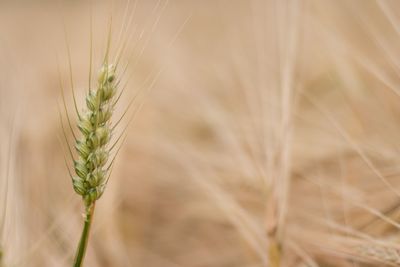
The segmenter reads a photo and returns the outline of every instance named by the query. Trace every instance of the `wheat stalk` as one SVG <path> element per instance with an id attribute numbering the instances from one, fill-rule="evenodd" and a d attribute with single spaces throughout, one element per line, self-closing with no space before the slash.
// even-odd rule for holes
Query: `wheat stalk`
<path id="1" fill-rule="evenodd" d="M 112 132 L 110 121 L 115 105 L 114 99 L 117 89 L 117 83 L 115 77 L 115 66 L 105 61 L 98 75 L 98 84 L 96 90 L 90 90 L 86 97 L 86 109 L 85 114 L 79 115 L 78 126 L 81 133 L 80 139 L 76 140 L 75 147 L 78 154 L 77 160 L 74 160 L 74 167 L 76 175 L 72 177 L 73 188 L 77 194 L 81 195 L 85 206 L 85 219 L 84 226 L 73 266 L 81 266 L 84 258 L 86 249 L 96 201 L 102 196 L 108 180 L 112 163 L 107 166 L 106 165 L 109 160 L 111 149 L 109 145 Z"/>
<path id="2" fill-rule="evenodd" d="M 120 75 L 116 75 L 122 55 L 126 52 L 126 46 L 131 37 L 128 33 L 131 19 L 127 17 L 127 12 L 124 17 L 119 40 L 120 44 L 117 48 L 114 60 L 110 63 L 109 59 L 112 36 L 112 15 L 110 19 L 106 50 L 103 61 L 97 76 L 97 85 L 92 90 L 92 72 L 93 40 L 92 19 L 90 26 L 90 55 L 88 92 L 85 98 L 86 107 L 83 112 L 79 112 L 75 96 L 72 69 L 71 56 L 66 33 L 65 34 L 67 46 L 71 91 L 75 110 L 77 117 L 77 126 L 80 132 L 80 136 L 75 134 L 68 113 L 63 86 L 60 78 L 60 84 L 64 109 L 69 128 L 74 139 L 74 146 L 77 153 L 75 158 L 68 140 L 61 113 L 60 120 L 67 147 L 73 163 L 75 174 L 73 175 L 65 160 L 67 167 L 75 192 L 82 197 L 85 209 L 83 229 L 74 259 L 73 266 L 78 267 L 82 266 L 86 252 L 96 202 L 103 194 L 111 174 L 114 162 L 124 142 L 128 128 L 138 109 L 133 112 L 120 133 L 112 142 L 111 139 L 121 122 L 125 119 L 136 100 L 136 95 L 130 99 L 129 103 L 115 123 L 111 126 L 111 119 L 116 106 L 125 90 L 127 83 L 121 86 L 120 91 L 121 78 L 124 74 L 130 61 L 121 68 Z M 123 30 L 128 36 L 122 37 Z M 130 5 L 128 0 L 127 9 Z"/>
<path id="3" fill-rule="evenodd" d="M 114 144 L 110 145 L 111 136 L 115 126 L 111 126 L 111 118 L 118 99 L 115 100 L 117 89 L 119 83 L 116 79 L 116 65 L 108 63 L 108 59 L 109 43 L 108 45 L 106 55 L 97 78 L 97 85 L 96 89 L 90 89 L 86 97 L 86 108 L 81 115 L 78 111 L 72 85 L 72 90 L 75 107 L 78 117 L 78 121 L 77 125 L 80 132 L 81 136 L 77 138 L 73 131 L 66 107 L 64 93 L 63 94 L 63 101 L 68 122 L 75 141 L 75 147 L 77 154 L 76 160 L 69 145 L 64 126 L 63 132 L 74 165 L 75 175 L 73 175 L 69 172 L 75 192 L 81 196 L 85 207 L 84 222 L 83 230 L 81 236 L 75 256 L 73 266 L 76 267 L 82 266 L 85 255 L 96 202 L 103 194 L 111 173 L 111 171 L 118 149 L 110 163 L 110 156 L 112 151 L 121 138 L 119 137 Z"/>

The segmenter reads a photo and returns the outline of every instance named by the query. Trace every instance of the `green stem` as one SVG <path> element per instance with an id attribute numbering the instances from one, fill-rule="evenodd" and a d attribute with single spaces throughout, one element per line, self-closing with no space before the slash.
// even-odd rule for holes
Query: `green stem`
<path id="1" fill-rule="evenodd" d="M 94 211 L 95 207 L 95 203 L 94 202 L 91 206 L 86 208 L 85 220 L 83 229 L 81 237 L 78 245 L 78 249 L 77 249 L 74 262 L 73 267 L 80 267 L 82 266 L 89 238 L 90 229 L 92 221 Z"/>
<path id="2" fill-rule="evenodd" d="M 1 246 L 0 249 L 0 267 L 1 267 L 5 266 L 3 264 L 3 252 Z"/>

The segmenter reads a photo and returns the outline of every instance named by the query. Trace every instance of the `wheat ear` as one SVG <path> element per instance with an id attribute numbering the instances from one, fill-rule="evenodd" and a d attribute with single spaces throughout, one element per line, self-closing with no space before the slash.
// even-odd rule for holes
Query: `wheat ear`
<path id="1" fill-rule="evenodd" d="M 83 230 L 74 261 L 74 267 L 78 267 L 82 265 L 85 254 L 96 201 L 101 197 L 105 189 L 110 172 L 110 165 L 106 166 L 111 152 L 109 146 L 112 129 L 110 121 L 114 108 L 114 97 L 116 94 L 118 84 L 115 77 L 115 66 L 105 61 L 98 75 L 98 84 L 96 90 L 90 90 L 86 97 L 86 111 L 79 117 L 78 126 L 81 133 L 80 139 L 76 140 L 75 148 L 78 154 L 77 160 L 74 160 L 74 167 L 76 176 L 72 177 L 72 181 L 75 192 L 82 196 L 85 207 L 85 220 Z"/>

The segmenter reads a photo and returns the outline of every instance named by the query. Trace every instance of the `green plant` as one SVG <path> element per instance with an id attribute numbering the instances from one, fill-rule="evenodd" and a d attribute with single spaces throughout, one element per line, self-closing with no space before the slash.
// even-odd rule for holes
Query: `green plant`
<path id="1" fill-rule="evenodd" d="M 76 141 L 75 147 L 78 154 L 78 159 L 74 161 L 74 166 L 76 175 L 72 179 L 74 191 L 83 197 L 85 208 L 85 219 L 84 226 L 75 259 L 74 266 L 81 266 L 85 254 L 96 201 L 102 196 L 109 177 L 111 164 L 106 167 L 109 157 L 111 148 L 108 146 L 112 130 L 110 123 L 110 119 L 112 115 L 115 103 L 113 102 L 117 87 L 115 76 L 115 66 L 105 61 L 98 76 L 98 81 L 97 90 L 90 90 L 86 98 L 86 105 L 87 109 L 85 114 L 79 116 L 78 127 L 82 135 L 80 139 Z"/>
<path id="2" fill-rule="evenodd" d="M 108 63 L 108 49 L 104 60 L 97 77 L 97 84 L 96 89 L 90 89 L 86 96 L 86 107 L 81 114 L 77 108 L 75 97 L 74 102 L 78 118 L 77 126 L 80 132 L 80 137 L 75 136 L 66 110 L 67 117 L 75 142 L 75 149 L 78 157 L 74 157 L 71 149 L 69 149 L 73 162 L 75 175 L 70 174 L 75 192 L 82 197 L 85 208 L 84 224 L 83 229 L 76 253 L 73 265 L 75 267 L 82 266 L 85 255 L 95 208 L 95 203 L 103 194 L 110 176 L 112 167 L 115 157 L 110 161 L 110 156 L 120 138 L 111 146 L 111 138 L 114 128 L 111 124 L 111 119 L 115 106 L 118 101 L 116 97 L 117 88 L 119 83 L 116 78 L 116 65 Z M 65 100 L 63 94 L 64 107 L 66 109 Z M 67 138 L 66 139 L 68 147 L 70 148 Z M 63 127 L 64 134 L 66 138 L 65 130 Z"/>

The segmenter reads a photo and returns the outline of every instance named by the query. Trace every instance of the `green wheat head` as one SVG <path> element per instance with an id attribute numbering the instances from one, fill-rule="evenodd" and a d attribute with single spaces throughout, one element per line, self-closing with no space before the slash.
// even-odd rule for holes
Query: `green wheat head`
<path id="1" fill-rule="evenodd" d="M 117 89 L 117 84 L 115 76 L 115 65 L 104 63 L 98 75 L 96 90 L 90 90 L 86 97 L 86 109 L 83 114 L 79 116 L 78 127 L 81 133 L 81 137 L 76 141 L 75 147 L 79 157 L 74 162 L 74 167 L 76 175 L 72 179 L 73 187 L 76 193 L 81 195 L 87 208 L 91 206 L 95 201 L 101 197 L 104 192 L 106 184 L 110 174 L 110 166 L 106 167 L 110 154 L 110 149 L 108 146 L 112 133 L 112 129 L 110 123 L 110 119 L 113 113 L 115 103 L 114 99 Z"/>
<path id="2" fill-rule="evenodd" d="M 81 135 L 76 135 L 71 122 L 65 98 L 61 74 L 59 68 L 60 86 L 64 109 L 70 132 L 73 136 L 76 153 L 73 153 L 72 148 L 68 140 L 67 132 L 63 124 L 63 116 L 60 111 L 60 121 L 68 151 L 72 160 L 75 173 L 73 175 L 66 157 L 65 161 L 75 192 L 82 197 L 85 208 L 83 229 L 74 258 L 73 267 L 82 267 L 87 248 L 91 226 L 93 219 L 96 201 L 103 195 L 112 171 L 113 164 L 127 136 L 126 132 L 135 115 L 139 108 L 135 107 L 132 112 L 131 107 L 136 102 L 139 91 L 130 100 L 120 116 L 113 125 L 111 121 L 115 109 L 128 83 L 129 77 L 120 88 L 121 78 L 126 71 L 130 62 L 130 57 L 120 70 L 120 75 L 116 75 L 120 61 L 126 50 L 130 35 L 118 38 L 120 43 L 116 48 L 114 57 L 110 64 L 112 17 L 110 17 L 109 29 L 106 48 L 102 65 L 97 75 L 97 83 L 92 88 L 92 58 L 93 54 L 92 29 L 91 23 L 88 92 L 85 98 L 86 105 L 82 111 L 78 111 L 73 82 L 71 56 L 67 38 L 66 37 L 71 89 L 77 120 L 77 126 Z M 120 33 L 128 33 L 131 19 L 126 16 Z M 112 138 L 121 121 L 124 125 L 116 138 Z"/>

